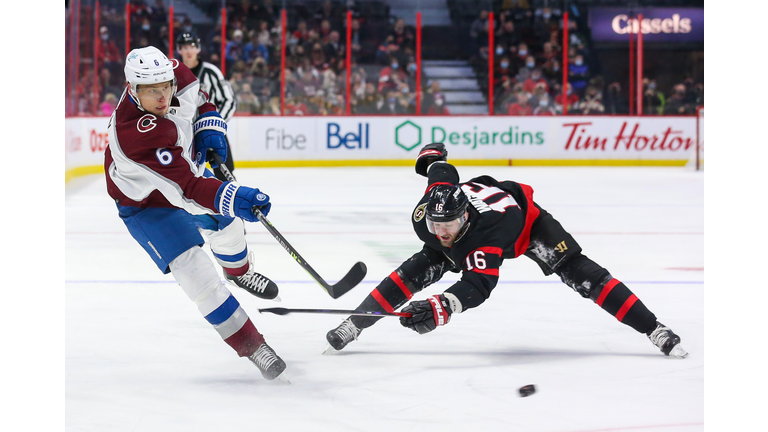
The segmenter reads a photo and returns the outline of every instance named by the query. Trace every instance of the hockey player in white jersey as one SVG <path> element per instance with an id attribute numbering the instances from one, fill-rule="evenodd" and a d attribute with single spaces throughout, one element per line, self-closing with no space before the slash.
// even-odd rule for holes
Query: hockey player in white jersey
<path id="1" fill-rule="evenodd" d="M 279 290 L 273 281 L 254 271 L 255 260 L 248 250 L 243 232 L 243 221 L 257 221 L 251 208 L 258 207 L 265 216 L 271 208 L 269 197 L 257 189 L 219 180 L 205 167 L 208 151 L 218 152 L 224 161 L 227 156 L 225 139 L 226 124 L 199 86 L 198 80 L 182 62 L 169 59 L 154 46 L 132 50 L 126 58 L 125 75 L 128 84 L 108 123 L 109 144 L 105 152 L 105 167 L 107 190 L 116 203 L 119 215 L 134 238 L 144 249 L 163 273 L 171 273 L 189 298 L 197 305 L 199 311 L 225 341 L 242 357 L 246 357 L 256 365 L 266 379 L 274 379 L 282 373 L 287 365 L 265 341 L 201 247 L 208 238 L 215 261 L 223 268 L 224 279 L 260 298 L 275 299 Z"/>

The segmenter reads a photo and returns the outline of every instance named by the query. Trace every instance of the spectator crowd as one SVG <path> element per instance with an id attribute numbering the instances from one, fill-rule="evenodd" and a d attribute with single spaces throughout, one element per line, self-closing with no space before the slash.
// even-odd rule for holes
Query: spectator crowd
<path id="1" fill-rule="evenodd" d="M 558 115 L 563 113 L 588 115 L 605 114 L 628 114 L 629 101 L 619 82 L 606 83 L 601 75 L 594 72 L 595 57 L 586 34 L 581 29 L 585 21 L 571 16 L 568 22 L 567 83 L 566 92 L 562 91 L 563 75 L 563 16 L 561 8 L 544 6 L 532 7 L 528 0 L 503 1 L 491 24 L 488 11 L 481 11 L 468 29 L 472 52 L 471 62 L 482 85 L 489 85 L 489 60 L 493 49 L 493 81 L 491 90 L 494 96 L 494 115 Z M 674 84 L 668 98 L 657 88 L 655 79 L 643 79 L 643 114 L 695 114 L 696 107 L 703 104 L 703 83 L 695 83 L 691 77 L 680 83 Z M 489 47 L 489 30 L 493 28 L 494 47 Z"/>
<path id="2" fill-rule="evenodd" d="M 415 29 L 396 17 L 367 14 L 360 3 L 320 0 L 301 7 L 288 22 L 285 37 L 285 115 L 346 115 L 347 9 L 352 10 L 351 41 L 350 113 L 355 114 L 416 114 L 416 46 Z M 567 114 L 627 114 L 629 102 L 619 82 L 606 83 L 594 69 L 595 58 L 587 34 L 581 30 L 582 21 L 570 19 L 568 23 L 569 39 L 566 92 L 562 92 L 562 11 L 555 7 L 531 7 L 528 0 L 502 1 L 500 10 L 494 12 L 494 46 L 488 47 L 490 24 L 488 11 L 480 11 L 468 31 L 473 53 L 470 60 L 481 85 L 488 85 L 489 57 L 493 49 L 493 75 L 494 115 L 558 115 L 567 110 Z M 236 95 L 239 115 L 280 115 L 282 34 L 280 1 L 276 6 L 273 0 L 226 0 L 227 26 L 223 52 L 225 73 Z M 92 52 L 96 67 L 81 68 L 75 87 L 77 112 L 111 113 L 124 87 L 123 67 L 125 52 L 125 3 L 120 0 L 101 0 L 99 42 Z M 162 0 L 132 0 L 130 4 L 130 48 L 153 45 L 166 52 L 170 50 L 169 13 Z M 675 84 L 666 93 L 657 87 L 656 80 L 652 77 L 643 79 L 643 114 L 695 114 L 696 107 L 703 104 L 703 84 L 690 78 Z M 194 31 L 201 39 L 201 58 L 217 65 L 222 64 L 220 3 L 214 1 L 207 12 L 216 23 L 207 27 L 194 25 L 187 16 L 174 19 L 173 35 Z M 450 114 L 439 82 L 422 79 L 422 113 L 429 115 Z M 81 45 L 81 55 L 88 55 L 88 46 Z"/>

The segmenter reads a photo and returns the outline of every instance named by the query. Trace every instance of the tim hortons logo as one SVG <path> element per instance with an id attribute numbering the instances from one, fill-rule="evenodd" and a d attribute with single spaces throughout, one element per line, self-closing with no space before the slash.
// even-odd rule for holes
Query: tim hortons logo
<path id="1" fill-rule="evenodd" d="M 694 138 L 683 136 L 683 131 L 674 131 L 670 125 L 662 134 L 646 135 L 638 131 L 640 123 L 635 122 L 633 126 L 628 126 L 629 122 L 624 121 L 617 135 L 609 137 L 602 137 L 590 134 L 589 127 L 593 122 L 566 123 L 562 125 L 570 130 L 565 146 L 565 150 L 579 151 L 584 150 L 609 151 L 623 150 L 632 151 L 670 151 L 674 152 L 681 151 L 686 151 L 695 146 Z"/>

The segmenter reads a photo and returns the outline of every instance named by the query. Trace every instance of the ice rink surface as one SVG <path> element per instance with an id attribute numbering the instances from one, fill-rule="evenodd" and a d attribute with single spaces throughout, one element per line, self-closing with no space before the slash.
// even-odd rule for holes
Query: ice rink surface
<path id="1" fill-rule="evenodd" d="M 282 303 L 260 300 L 234 287 L 232 291 L 272 347 L 289 364 L 285 374 L 290 383 L 264 380 L 254 365 L 234 353 L 203 318 L 170 275 L 162 275 L 121 222 L 99 174 L 68 182 L 65 199 L 65 426 L 70 432 L 271 431 L 481 431 L 582 432 L 615 431 L 690 432 L 704 430 L 704 174 L 677 168 L 499 167 L 458 167 L 463 182 L 482 173 L 531 185 L 537 202 L 563 224 L 589 256 L 622 281 L 667 325 L 680 335 L 690 357 L 681 361 L 665 358 L 648 340 L 566 286 L 554 275 L 547 277 L 528 258 L 504 261 L 498 285 L 483 306 L 453 316 L 449 324 L 423 336 L 401 326 L 395 317 L 382 319 L 341 352 L 324 356 L 326 332 L 339 324 L 345 316 L 298 314 L 283 316 L 258 313 L 259 307 L 355 308 L 378 283 L 421 246 L 411 228 L 410 216 L 427 183 L 410 168 L 354 168 L 236 169 L 239 182 L 264 190 L 274 203 L 268 219 L 322 276 L 333 284 L 358 260 L 367 263 L 368 273 L 362 284 L 337 300 L 330 298 L 260 224 L 247 224 L 248 247 L 257 254 L 258 270 L 278 282 Z M 416 300 L 444 291 L 459 276 L 449 272 L 442 281 L 415 295 Z M 539 391 L 530 397 L 519 397 L 518 387 L 534 383 Z"/>

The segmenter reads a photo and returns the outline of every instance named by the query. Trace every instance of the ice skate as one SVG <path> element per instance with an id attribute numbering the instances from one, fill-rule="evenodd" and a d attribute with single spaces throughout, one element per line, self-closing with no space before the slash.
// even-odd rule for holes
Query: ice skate
<path id="1" fill-rule="evenodd" d="M 336 328 L 327 333 L 326 338 L 329 343 L 334 350 L 339 351 L 348 345 L 351 341 L 356 340 L 362 330 L 357 328 L 351 321 L 350 319 L 346 319 Z M 326 353 L 330 352 L 326 349 Z"/>
<path id="2" fill-rule="evenodd" d="M 239 276 L 232 276 L 225 272 L 224 275 L 227 280 L 237 286 L 247 291 L 251 294 L 262 299 L 281 301 L 278 295 L 278 288 L 275 283 L 265 276 L 254 271 L 254 264 L 253 254 L 249 253 L 249 269 L 246 274 Z"/>
<path id="3" fill-rule="evenodd" d="M 258 367 L 265 379 L 272 380 L 278 377 L 286 368 L 286 363 L 275 353 L 273 349 L 264 342 L 259 347 L 248 359 L 250 360 Z"/>
<path id="4" fill-rule="evenodd" d="M 688 354 L 680 345 L 681 338 L 670 329 L 657 321 L 657 326 L 648 336 L 652 343 L 660 349 L 665 356 L 676 358 L 685 358 Z"/>

